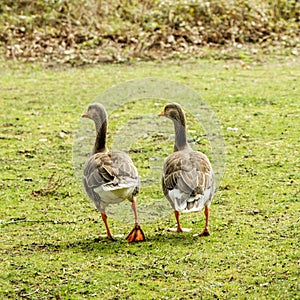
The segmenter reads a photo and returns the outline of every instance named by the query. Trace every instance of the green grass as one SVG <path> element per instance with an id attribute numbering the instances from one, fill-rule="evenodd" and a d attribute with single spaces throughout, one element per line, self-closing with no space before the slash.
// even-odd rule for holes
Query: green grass
<path id="1" fill-rule="evenodd" d="M 1 298 L 6 299 L 255 299 L 300 299 L 299 249 L 300 227 L 299 164 L 300 74 L 299 59 L 288 58 L 280 61 L 271 60 L 246 66 L 237 61 L 196 61 L 160 63 L 142 63 L 130 65 L 102 65 L 88 68 L 46 69 L 35 65 L 9 64 L 1 62 L 1 77 L 0 102 L 1 110 L 0 139 L 1 155 L 0 159 L 1 279 Z M 193 232 L 185 234 L 169 234 L 166 229 L 175 224 L 171 208 L 165 216 L 142 224 L 147 239 L 145 243 L 129 244 L 124 238 L 113 242 L 98 237 L 106 232 L 100 217 L 82 191 L 78 178 L 74 175 L 73 146 L 78 130 L 83 123 L 80 116 L 90 102 L 111 86 L 131 80 L 150 76 L 177 81 L 197 91 L 211 108 L 220 122 L 226 146 L 226 169 L 218 192 L 211 206 L 211 236 L 204 238 L 194 238 L 193 234 L 203 229 L 204 214 L 182 215 L 183 225 L 191 227 Z M 163 198 L 158 178 L 154 178 L 154 183 L 147 182 L 149 176 L 154 176 L 149 169 L 151 157 L 155 154 L 163 157 L 172 151 L 172 140 L 164 133 L 172 131 L 172 123 L 165 120 L 161 129 L 163 135 L 151 133 L 146 123 L 138 129 L 149 131 L 148 136 L 140 135 L 132 145 L 132 156 L 141 174 L 143 187 L 138 202 L 157 201 Z M 146 111 L 140 100 L 121 106 L 110 115 L 109 132 L 109 144 L 117 134 L 118 124 L 125 126 L 134 116 L 140 116 Z M 209 145 L 201 128 L 190 113 L 188 126 L 195 136 L 196 148 L 208 152 Z M 109 219 L 113 233 L 127 235 L 133 224 L 132 219 L 123 221 L 118 217 Z M 159 113 L 164 105 L 157 99 L 149 99 L 145 104 L 151 113 Z M 93 124 L 85 120 L 86 125 L 93 131 Z"/>

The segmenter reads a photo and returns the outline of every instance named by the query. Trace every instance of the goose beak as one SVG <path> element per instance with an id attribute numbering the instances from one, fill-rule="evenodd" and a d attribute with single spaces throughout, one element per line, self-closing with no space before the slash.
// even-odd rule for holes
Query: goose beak
<path id="1" fill-rule="evenodd" d="M 81 117 L 84 118 L 88 118 L 88 113 L 86 112 L 84 113 L 83 113 Z"/>
<path id="2" fill-rule="evenodd" d="M 158 116 L 164 116 L 165 115 L 165 111 L 163 109 Z"/>

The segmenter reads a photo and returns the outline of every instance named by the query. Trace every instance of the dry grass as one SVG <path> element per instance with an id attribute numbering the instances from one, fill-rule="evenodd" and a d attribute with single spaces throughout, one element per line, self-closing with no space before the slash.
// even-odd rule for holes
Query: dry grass
<path id="1" fill-rule="evenodd" d="M 11 59 L 21 59 L 27 61 L 42 61 L 50 63 L 60 63 L 81 64 L 103 62 L 120 62 L 139 59 L 147 60 L 152 59 L 184 58 L 193 56 L 202 57 L 238 57 L 241 52 L 245 52 L 254 58 L 258 52 L 268 53 L 272 52 L 299 53 L 299 17 L 300 5 L 298 1 L 259 1 L 255 0 L 247 1 L 243 0 L 229 1 L 159 1 L 155 0 L 141 1 L 99 1 L 93 0 L 85 1 L 81 0 L 65 1 L 6 1 L 2 5 L 2 13 L 0 17 L 0 41 L 5 57 Z M 217 49 L 217 52 L 211 52 L 206 49 Z"/>

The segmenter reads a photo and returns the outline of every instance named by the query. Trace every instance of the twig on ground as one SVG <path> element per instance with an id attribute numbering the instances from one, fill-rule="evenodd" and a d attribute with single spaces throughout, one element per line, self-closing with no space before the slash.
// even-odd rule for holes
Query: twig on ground
<path id="1" fill-rule="evenodd" d="M 16 219 L 18 220 L 13 220 L 6 222 L 2 223 L 2 224 L 0 223 L 1 226 L 12 225 L 10 224 L 27 223 L 45 223 L 62 224 L 75 224 L 78 222 L 74 220 L 72 221 L 65 221 L 51 220 L 53 219 L 47 220 L 34 220 L 20 219 Z"/>
<path id="2" fill-rule="evenodd" d="M 59 187 L 61 187 L 64 181 L 65 177 L 61 178 L 60 176 L 58 179 L 54 180 L 54 176 L 55 174 L 54 172 L 51 176 L 50 174 L 49 180 L 47 186 L 38 190 L 32 191 L 30 195 L 33 196 L 46 196 L 46 195 L 54 193 Z"/>

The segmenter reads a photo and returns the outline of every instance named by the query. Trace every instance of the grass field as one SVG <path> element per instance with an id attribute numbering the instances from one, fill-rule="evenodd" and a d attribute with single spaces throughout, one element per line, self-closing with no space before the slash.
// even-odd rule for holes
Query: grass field
<path id="1" fill-rule="evenodd" d="M 300 299 L 300 252 L 299 247 L 300 229 L 299 158 L 300 130 L 300 62 L 298 57 L 254 62 L 201 60 L 197 61 L 109 65 L 81 68 L 65 68 L 44 69 L 40 66 L 0 62 L 1 87 L 0 92 L 1 119 L 0 128 L 0 162 L 1 290 L 0 299 Z M 98 236 L 106 233 L 100 217 L 83 192 L 76 174 L 78 166 L 73 162 L 73 149 L 76 145 L 76 137 L 83 123 L 80 116 L 90 102 L 113 85 L 145 77 L 155 77 L 176 81 L 189 87 L 199 93 L 214 113 L 214 118 L 219 120 L 226 147 L 226 166 L 219 190 L 211 206 L 211 236 L 200 238 L 192 237 L 204 227 L 204 214 L 182 215 L 182 225 L 193 228 L 191 233 L 169 234 L 167 228 L 175 223 L 171 209 L 142 224 L 147 239 L 145 243 L 129 244 L 123 237 L 114 242 Z M 134 117 L 142 116 L 146 111 L 154 116 L 156 127 L 145 124 L 137 129 L 138 133 L 130 152 L 141 175 L 142 188 L 139 198 L 140 204 L 163 199 L 158 172 L 150 173 L 151 158 L 155 155 L 163 157 L 172 152 L 172 124 L 168 121 L 156 121 L 155 117 L 163 107 L 162 99 L 149 99 L 149 101 L 135 101 L 121 105 L 110 116 L 108 141 L 113 144 L 113 137 Z M 203 131 L 190 110 L 188 128 L 195 147 L 209 154 L 210 146 Z M 113 233 L 125 235 L 131 230 L 133 219 L 124 221 L 118 216 L 109 219 Z M 93 131 L 93 124 L 85 120 L 85 125 Z M 155 213 L 150 206 L 149 211 Z"/>

